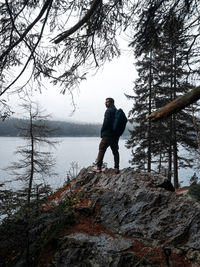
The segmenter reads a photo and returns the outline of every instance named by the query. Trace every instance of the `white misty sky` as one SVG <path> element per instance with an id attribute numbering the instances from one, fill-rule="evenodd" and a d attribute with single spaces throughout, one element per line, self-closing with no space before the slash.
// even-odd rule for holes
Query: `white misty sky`
<path id="1" fill-rule="evenodd" d="M 67 92 L 65 95 L 60 94 L 59 86 L 48 85 L 48 89 L 43 89 L 41 94 L 38 92 L 33 92 L 32 100 L 39 102 L 41 106 L 45 109 L 47 113 L 52 115 L 52 119 L 57 120 L 98 123 L 102 123 L 105 110 L 105 97 L 111 97 L 115 99 L 115 104 L 117 108 L 122 108 L 127 115 L 132 106 L 132 102 L 125 97 L 124 93 L 133 95 L 133 83 L 137 75 L 134 65 L 134 60 L 133 56 L 130 56 L 130 50 L 128 54 L 124 54 L 119 58 L 112 61 L 106 64 L 103 69 L 99 70 L 95 76 L 88 76 L 88 79 L 80 84 L 79 89 L 75 89 L 73 92 L 74 100 L 77 107 L 75 112 L 71 115 L 73 109 L 71 97 Z M 10 96 L 9 103 L 15 112 L 14 116 L 21 117 L 20 108 L 17 106 L 22 102 L 16 94 L 15 96 Z"/>

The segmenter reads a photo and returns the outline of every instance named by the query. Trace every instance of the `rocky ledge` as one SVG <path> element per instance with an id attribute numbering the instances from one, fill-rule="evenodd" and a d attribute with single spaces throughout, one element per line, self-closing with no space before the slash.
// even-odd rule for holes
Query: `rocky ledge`
<path id="1" fill-rule="evenodd" d="M 52 255 L 51 260 L 46 261 L 45 266 L 70 267 L 86 266 L 105 267 L 110 266 L 114 267 L 145 266 L 187 266 L 200 266 L 200 204 L 187 197 L 176 194 L 175 190 L 169 181 L 165 177 L 149 173 L 138 173 L 131 168 L 123 169 L 119 174 L 115 174 L 114 169 L 108 169 L 98 174 L 93 172 L 91 167 L 80 171 L 79 175 L 68 184 L 68 186 L 55 194 L 43 208 L 47 210 L 60 202 L 70 198 L 74 200 L 73 211 L 76 217 L 76 223 L 70 226 L 67 230 L 63 232 L 56 244 L 56 250 Z"/>

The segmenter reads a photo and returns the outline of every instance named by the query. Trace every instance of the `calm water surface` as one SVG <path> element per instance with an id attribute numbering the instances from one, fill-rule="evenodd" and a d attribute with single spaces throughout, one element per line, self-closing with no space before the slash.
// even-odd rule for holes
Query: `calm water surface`
<path id="1" fill-rule="evenodd" d="M 51 177 L 46 177 L 42 180 L 50 184 L 54 188 L 61 187 L 66 180 L 67 173 L 73 162 L 77 162 L 80 169 L 84 167 L 90 166 L 95 162 L 97 155 L 100 138 L 96 137 L 65 137 L 63 138 L 52 138 L 52 140 L 60 142 L 56 145 L 56 149 L 50 148 L 52 149 L 48 150 L 52 152 L 55 159 L 55 166 L 54 170 L 59 175 Z M 8 180 L 13 180 L 13 176 L 9 174 L 9 172 L 3 169 L 7 167 L 13 162 L 17 161 L 18 157 L 15 153 L 18 146 L 26 145 L 25 144 L 26 141 L 21 138 L 17 137 L 0 137 L 0 184 Z M 120 155 L 120 169 L 130 167 L 129 161 L 131 157 L 131 151 L 125 147 L 125 140 L 120 139 L 119 145 Z M 193 174 L 195 170 L 185 169 L 181 169 L 179 172 L 179 178 L 182 182 L 182 186 L 189 184 L 189 179 Z M 113 156 L 110 147 L 106 152 L 104 160 L 108 165 L 109 169 L 113 167 Z M 9 187 L 18 187 L 19 185 L 15 183 L 11 183 Z"/>
<path id="2" fill-rule="evenodd" d="M 60 142 L 56 145 L 56 149 L 50 148 L 48 150 L 52 152 L 55 159 L 55 166 L 54 170 L 59 175 L 45 179 L 55 188 L 61 186 L 66 180 L 67 173 L 71 167 L 73 162 L 77 162 L 80 169 L 84 167 L 90 166 L 95 162 L 97 155 L 100 138 L 96 137 L 66 137 L 62 138 L 52 138 L 52 140 Z M 22 146 L 26 144 L 26 141 L 21 138 L 17 137 L 0 137 L 0 183 L 9 180 L 13 178 L 4 168 L 8 167 L 12 162 L 17 161 L 18 157 L 15 153 L 18 146 Z M 125 148 L 125 140 L 120 139 L 119 145 L 120 155 L 121 156 L 120 163 L 120 168 L 124 168 L 129 166 L 129 162 L 131 151 Z M 104 160 L 108 165 L 109 168 L 113 167 L 113 156 L 111 151 L 109 147 L 105 155 Z"/>

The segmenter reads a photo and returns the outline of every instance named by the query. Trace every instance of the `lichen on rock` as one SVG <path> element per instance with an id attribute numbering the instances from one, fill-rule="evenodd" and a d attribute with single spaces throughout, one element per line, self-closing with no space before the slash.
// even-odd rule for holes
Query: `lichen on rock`
<path id="1" fill-rule="evenodd" d="M 195 248 L 195 253 L 199 253 L 200 249 L 200 239 L 198 238 L 200 233 L 200 205 L 192 200 L 177 195 L 171 183 L 164 176 L 148 173 L 136 172 L 131 168 L 123 169 L 119 174 L 115 174 L 113 169 L 109 169 L 97 174 L 93 172 L 91 167 L 81 170 L 79 174 L 71 183 L 72 190 L 80 189 L 85 198 L 90 199 L 90 203 L 93 203 L 94 210 L 88 225 L 93 231 L 86 230 L 83 226 L 81 231 L 81 226 L 65 237 L 65 240 L 73 240 L 73 242 L 80 242 L 94 247 L 90 255 L 96 264 L 88 266 L 110 266 L 107 262 L 108 258 L 113 260 L 113 253 L 117 253 L 118 260 L 125 251 L 134 257 L 129 261 L 135 264 L 141 260 L 141 262 L 138 266 L 143 266 L 145 260 L 152 266 L 164 266 L 166 263 L 166 256 L 163 249 L 167 248 L 172 252 L 168 260 L 174 263 L 177 262 L 177 266 L 189 266 L 192 264 L 198 264 L 198 257 L 185 257 L 191 248 Z M 135 240 L 143 244 L 143 252 L 133 249 Z M 105 233 L 95 232 L 95 225 L 101 225 L 105 228 Z M 107 249 L 113 244 L 121 243 L 118 250 L 114 249 Z M 124 242 L 128 244 L 128 247 L 123 248 Z M 67 253 L 67 259 L 69 260 L 71 254 Z M 102 262 L 97 263 L 100 255 Z M 158 255 L 154 255 L 154 251 L 157 251 Z M 112 266 L 118 266 L 117 263 L 113 264 Z M 110 236 L 110 240 L 107 234 L 107 232 Z M 85 255 L 86 258 L 90 257 Z"/>

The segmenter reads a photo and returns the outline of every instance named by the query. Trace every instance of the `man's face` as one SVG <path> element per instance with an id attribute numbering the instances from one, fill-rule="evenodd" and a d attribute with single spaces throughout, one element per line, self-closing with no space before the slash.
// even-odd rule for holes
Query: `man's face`
<path id="1" fill-rule="evenodd" d="M 110 100 L 106 99 L 105 104 L 107 108 L 110 106 Z"/>

